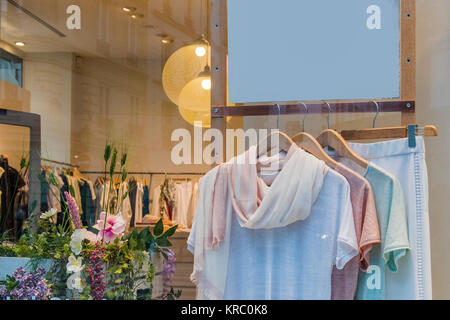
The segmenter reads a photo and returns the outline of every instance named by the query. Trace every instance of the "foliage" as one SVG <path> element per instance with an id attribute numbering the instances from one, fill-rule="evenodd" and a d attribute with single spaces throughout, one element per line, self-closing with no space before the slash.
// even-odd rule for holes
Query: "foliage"
<path id="1" fill-rule="evenodd" d="M 52 261 L 51 266 L 45 276 L 52 289 L 53 296 L 64 298 L 71 293 L 73 298 L 85 300 L 95 299 L 124 300 L 153 298 L 153 284 L 155 276 L 163 274 L 167 281 L 173 274 L 175 263 L 173 252 L 168 248 L 172 245 L 169 239 L 175 233 L 177 225 L 164 231 L 162 218 L 152 230 L 146 228 L 140 232 L 136 229 L 125 236 L 119 232 L 109 241 L 105 241 L 105 235 L 112 224 L 119 222 L 121 203 L 128 195 L 129 189 L 114 201 L 110 198 L 114 181 L 124 181 L 127 176 L 126 164 L 127 153 L 123 151 L 120 157 L 117 148 L 108 143 L 105 148 L 104 156 L 105 162 L 105 181 L 108 173 L 110 182 L 110 190 L 105 190 L 102 196 L 104 205 L 101 222 L 97 223 L 98 228 L 106 231 L 96 236 L 81 228 L 76 213 L 78 209 L 70 194 L 66 193 L 66 201 L 60 205 L 63 210 L 62 224 L 57 223 L 54 208 L 42 214 L 32 213 L 24 225 L 23 234 L 17 243 L 10 245 L 2 245 L 8 233 L 0 235 L 0 256 L 31 257 L 31 267 L 35 271 L 45 258 Z M 180 297 L 182 291 L 167 288 L 159 299 L 173 300 Z M 165 266 L 160 271 L 154 260 L 162 257 Z M 50 176 L 48 183 L 58 185 L 55 177 Z M 115 177 L 116 166 L 120 168 L 119 175 Z M 10 286 L 15 283 L 11 277 Z M 69 190 L 73 197 L 73 190 Z"/>
<path id="2" fill-rule="evenodd" d="M 47 282 L 44 278 L 46 273 L 44 268 L 40 267 L 34 272 L 32 271 L 28 273 L 21 267 L 14 271 L 13 276 L 7 276 L 5 287 L 0 292 L 0 300 L 4 300 L 8 297 L 13 300 L 49 300 L 51 293 L 51 289 Z"/>

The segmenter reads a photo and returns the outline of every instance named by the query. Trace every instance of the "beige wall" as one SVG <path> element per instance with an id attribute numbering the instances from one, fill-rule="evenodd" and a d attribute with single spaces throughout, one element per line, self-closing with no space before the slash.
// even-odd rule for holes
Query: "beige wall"
<path id="1" fill-rule="evenodd" d="M 31 94 L 30 112 L 41 115 L 41 153 L 44 158 L 65 162 L 70 160 L 70 148 L 72 92 L 72 60 L 73 58 L 71 53 L 26 53 L 24 59 L 24 86 Z"/>
<path id="2" fill-rule="evenodd" d="M 71 161 L 80 165 L 82 170 L 103 170 L 103 152 L 106 141 L 109 140 L 125 146 L 129 154 L 129 171 L 187 172 L 204 172 L 208 168 L 204 166 L 176 166 L 170 160 L 170 154 L 172 146 L 171 139 L 172 131 L 177 128 L 185 128 L 192 131 L 192 127 L 181 118 L 175 105 L 171 103 L 164 93 L 160 82 L 161 72 L 160 62 L 154 63 L 147 61 L 148 65 L 140 72 L 103 59 L 84 57 L 74 76 L 74 101 L 72 111 L 72 156 Z"/>
<path id="3" fill-rule="evenodd" d="M 450 251 L 448 246 L 450 242 L 450 216 L 449 212 L 450 206 L 450 144 L 448 140 L 450 133 L 450 0 L 417 0 L 417 103 L 418 107 L 417 116 L 418 122 L 422 124 L 435 124 L 439 130 L 439 137 L 426 139 L 429 182 L 430 209 L 433 291 L 433 299 L 450 299 Z"/>

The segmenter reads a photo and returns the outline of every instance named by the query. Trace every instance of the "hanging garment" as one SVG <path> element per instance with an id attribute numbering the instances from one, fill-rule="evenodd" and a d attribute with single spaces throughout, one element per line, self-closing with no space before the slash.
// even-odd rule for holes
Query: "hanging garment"
<path id="1" fill-rule="evenodd" d="M 119 210 L 122 214 L 122 216 L 126 222 L 126 225 L 125 232 L 128 232 L 130 225 L 133 212 L 131 206 L 130 197 L 128 191 L 129 191 L 129 187 L 128 183 L 125 181 L 120 184 L 120 185 L 117 198 L 117 203 L 119 207 Z M 125 199 L 124 197 L 125 193 L 126 195 Z"/>
<path id="2" fill-rule="evenodd" d="M 176 204 L 173 219 L 174 223 L 178 224 L 180 229 L 184 229 L 188 227 L 189 223 L 188 220 L 188 216 L 189 206 L 192 195 L 192 181 L 182 181 L 175 183 L 176 197 L 175 195 L 176 200 Z"/>
<path id="3" fill-rule="evenodd" d="M 282 170 L 276 175 L 263 180 L 257 175 L 256 158 L 256 146 L 251 147 L 247 152 L 225 164 L 216 167 L 199 181 L 199 199 L 192 229 L 188 241 L 188 248 L 194 255 L 194 268 L 191 278 L 197 286 L 199 299 L 331 299 L 331 277 L 333 264 L 342 269 L 348 261 L 358 254 L 358 245 L 356 237 L 350 198 L 350 186 L 343 176 L 329 169 L 322 161 L 293 145 L 284 159 L 279 159 Z M 226 210 L 220 210 L 222 204 Z M 267 184 L 270 179 L 273 183 Z"/>
<path id="4" fill-rule="evenodd" d="M 58 211 L 56 212 L 61 212 L 61 205 L 60 201 L 61 197 L 60 190 L 64 183 L 58 174 L 57 174 L 53 171 L 47 171 L 46 174 L 46 179 L 49 183 L 49 187 L 47 197 L 47 201 L 49 208 L 54 208 Z"/>
<path id="5" fill-rule="evenodd" d="M 67 178 L 64 174 L 61 173 L 59 176 L 63 182 L 63 184 L 60 189 L 61 201 L 60 199 L 61 207 L 61 212 L 58 213 L 57 220 L 57 224 L 63 224 L 65 218 L 64 211 L 67 210 L 65 203 L 66 201 L 64 194 L 65 192 L 69 192 L 69 186 Z"/>
<path id="6" fill-rule="evenodd" d="M 371 185 L 374 193 L 377 216 L 380 228 L 381 236 L 381 244 L 373 247 L 370 254 L 370 265 L 366 272 L 360 272 L 359 275 L 356 298 L 360 300 L 382 300 L 386 299 L 387 281 L 387 274 L 395 272 L 399 269 L 399 260 L 406 254 L 410 247 L 408 239 L 407 220 L 403 191 L 397 179 L 386 171 L 372 163 L 365 170 L 357 165 L 352 161 L 346 158 L 340 157 L 335 153 L 329 152 L 330 155 L 338 161 L 355 170 L 359 170 Z"/>
<path id="7" fill-rule="evenodd" d="M 146 215 L 150 213 L 149 206 L 150 202 L 149 187 L 146 185 L 144 185 L 143 188 L 142 213 L 142 218 Z M 142 219 L 141 220 L 142 222 Z"/>
<path id="8" fill-rule="evenodd" d="M 428 180 L 425 159 L 425 147 L 423 137 L 417 136 L 416 141 L 416 148 L 409 147 L 407 138 L 368 144 L 350 143 L 351 148 L 360 155 L 376 164 L 390 173 L 398 179 L 405 195 L 408 223 L 408 229 L 410 248 L 410 252 L 400 261 L 397 273 L 386 273 L 386 299 L 432 299 L 430 240 L 428 202 Z"/>
<path id="9" fill-rule="evenodd" d="M 16 240 L 19 240 L 23 233 L 23 226 L 25 222 L 28 217 L 29 197 L 29 177 L 26 169 L 23 169 L 20 174 L 25 182 L 25 185 L 19 189 L 14 201 L 14 207 L 13 207 L 15 218 L 14 232 L 15 234 Z"/>
<path id="10" fill-rule="evenodd" d="M 143 202 L 144 188 L 142 182 L 138 181 L 136 185 L 136 190 L 135 205 L 135 209 L 133 212 L 133 214 L 135 218 L 135 223 L 140 223 L 142 222 Z"/>
<path id="11" fill-rule="evenodd" d="M 349 184 L 350 188 L 350 196 L 352 205 L 356 236 L 359 246 L 359 255 L 355 257 L 340 271 L 334 266 L 332 277 L 332 300 L 353 300 L 355 296 L 358 280 L 359 269 L 366 271 L 370 263 L 370 259 L 369 254 L 374 244 L 380 243 L 381 239 L 376 210 L 373 192 L 369 182 L 360 175 L 340 164 L 334 169 L 339 173 L 345 177 Z"/>
<path id="12" fill-rule="evenodd" d="M 193 187 L 192 194 L 189 205 L 188 216 L 187 221 L 188 219 L 188 223 L 187 227 L 191 229 L 192 225 L 195 215 L 196 208 L 198 200 L 198 182 L 196 182 Z"/>
<path id="13" fill-rule="evenodd" d="M 134 227 L 135 225 L 135 219 L 136 205 L 137 185 L 137 181 L 133 179 L 129 181 L 129 191 L 128 195 L 130 200 L 131 210 L 132 213 L 130 219 L 130 227 Z"/>
<path id="14" fill-rule="evenodd" d="M 48 200 L 48 195 L 50 191 L 50 185 L 46 177 L 47 177 L 47 171 L 43 169 L 38 177 L 40 181 L 41 196 L 40 197 L 40 210 L 41 212 L 45 212 L 49 210 L 50 208 Z"/>
<path id="15" fill-rule="evenodd" d="M 95 199 L 95 221 L 99 220 L 100 218 L 100 214 L 103 210 L 102 209 L 102 201 L 104 189 L 104 185 L 97 180 L 94 185 Z"/>
<path id="16" fill-rule="evenodd" d="M 171 179 L 165 179 L 164 183 L 154 189 L 153 193 L 153 197 L 151 214 L 151 218 L 159 220 L 161 217 L 165 220 L 169 220 L 173 219 L 172 214 L 175 209 L 176 203 L 176 191 L 175 186 Z"/>
<path id="17" fill-rule="evenodd" d="M 86 225 L 91 232 L 92 230 L 92 226 L 96 224 L 97 220 L 95 218 L 96 213 L 95 210 L 95 200 L 96 198 L 95 193 L 93 194 L 91 189 L 90 182 L 86 181 L 80 181 L 80 187 L 82 207 L 84 213 L 82 216 L 82 222 L 85 227 Z"/>
<path id="18" fill-rule="evenodd" d="M 17 236 L 17 233 L 15 227 L 16 221 L 15 219 L 14 204 L 16 196 L 20 189 L 26 185 L 24 180 L 19 172 L 8 164 L 8 158 L 3 158 L 0 162 L 0 166 L 4 169 L 4 173 L 0 179 L 1 199 L 2 207 L 1 205 L 0 226 L 0 234 L 10 229 L 10 235 Z"/>

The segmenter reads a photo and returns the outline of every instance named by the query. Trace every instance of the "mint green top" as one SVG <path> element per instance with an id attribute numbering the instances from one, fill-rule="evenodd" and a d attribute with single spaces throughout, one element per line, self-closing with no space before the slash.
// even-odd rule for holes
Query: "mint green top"
<path id="1" fill-rule="evenodd" d="M 398 268 L 398 260 L 408 252 L 410 248 L 408 238 L 407 218 L 404 197 L 401 185 L 397 179 L 383 169 L 371 163 L 368 167 L 364 176 L 372 186 L 374 196 L 381 236 L 381 244 L 374 245 L 370 253 L 370 266 L 366 272 L 359 271 L 358 286 L 356 296 L 356 300 L 384 300 L 386 296 L 385 293 L 385 272 L 397 272 Z"/>

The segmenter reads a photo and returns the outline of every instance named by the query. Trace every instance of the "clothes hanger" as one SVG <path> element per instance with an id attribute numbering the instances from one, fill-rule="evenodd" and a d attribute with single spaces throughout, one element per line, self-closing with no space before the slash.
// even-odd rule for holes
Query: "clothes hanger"
<path id="1" fill-rule="evenodd" d="M 408 137 L 408 141 L 409 147 L 416 147 L 416 136 L 426 136 L 424 137 L 438 136 L 438 131 L 436 127 L 432 125 L 427 125 L 423 127 L 419 127 L 417 124 L 413 125 L 393 127 L 375 128 L 375 121 L 380 111 L 380 107 L 376 101 L 373 101 L 377 107 L 377 112 L 373 121 L 373 127 L 369 129 L 351 130 L 345 130 L 341 131 L 342 137 L 347 140 L 381 139 L 398 138 L 404 138 Z"/>
<path id="2" fill-rule="evenodd" d="M 304 126 L 305 120 L 308 114 L 308 109 L 305 103 L 301 103 L 305 108 L 305 115 L 302 121 L 302 131 L 296 134 L 292 139 L 297 145 L 306 151 L 310 153 L 319 159 L 324 161 L 327 165 L 334 169 L 339 165 L 336 161 L 327 154 L 322 147 L 312 135 L 308 133 L 304 132 Z"/>
<path id="3" fill-rule="evenodd" d="M 279 120 L 281 111 L 278 103 L 274 106 L 278 108 L 277 125 L 277 130 L 269 134 L 262 140 L 258 143 L 256 152 L 258 158 L 263 155 L 267 154 L 273 150 L 277 150 L 279 152 L 283 151 L 287 152 L 294 142 L 288 135 L 281 131 L 279 131 Z"/>
<path id="4" fill-rule="evenodd" d="M 328 116 L 327 121 L 328 125 L 328 129 L 322 131 L 316 139 L 319 144 L 323 147 L 330 147 L 338 152 L 341 156 L 346 157 L 365 169 L 369 166 L 369 162 L 361 157 L 352 150 L 346 141 L 339 133 L 334 130 L 330 129 L 329 118 L 330 120 L 331 107 L 327 101 L 328 111 Z"/>

